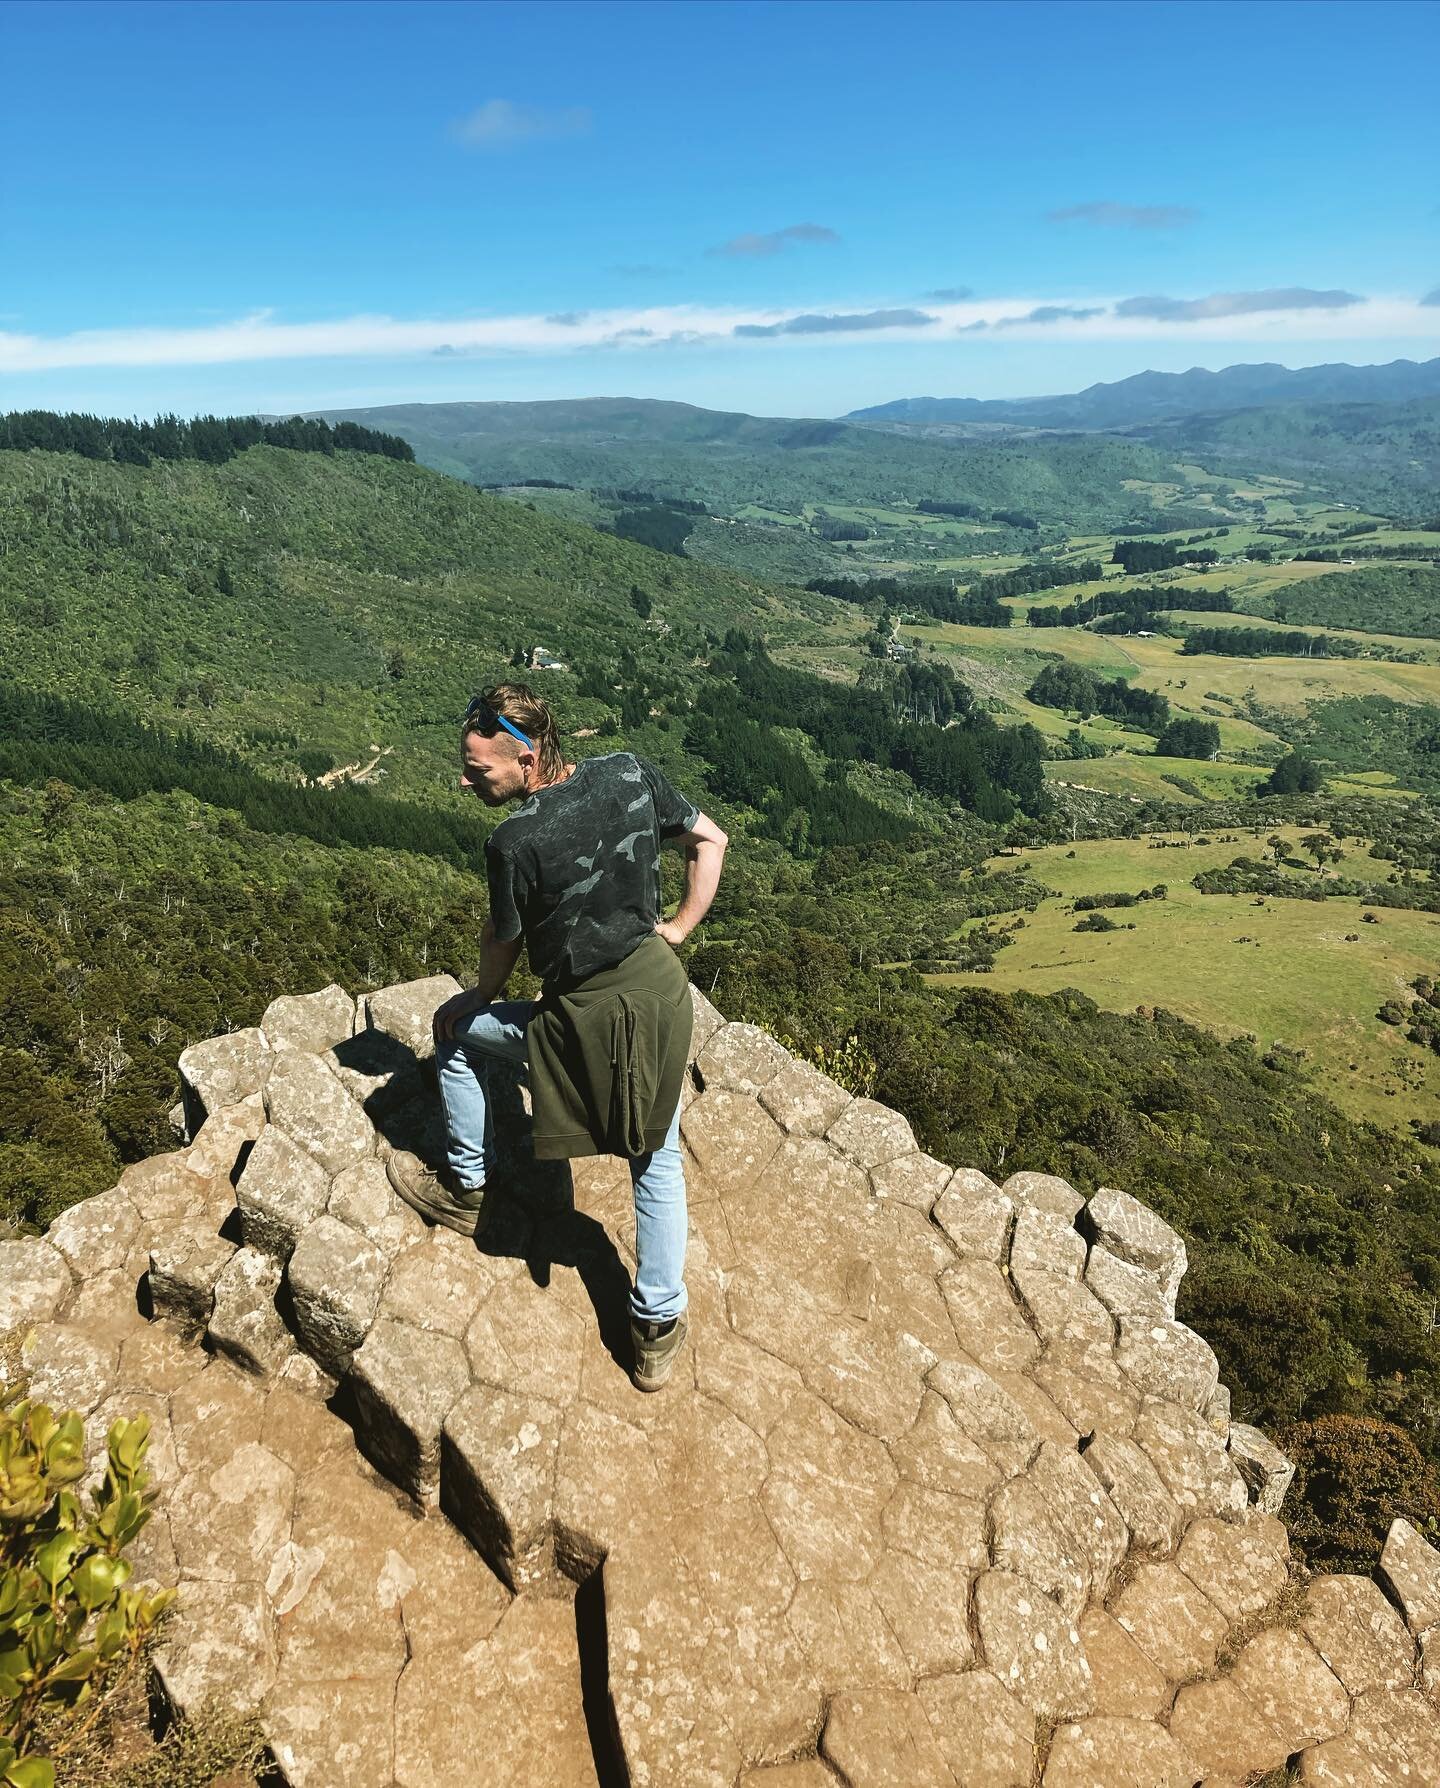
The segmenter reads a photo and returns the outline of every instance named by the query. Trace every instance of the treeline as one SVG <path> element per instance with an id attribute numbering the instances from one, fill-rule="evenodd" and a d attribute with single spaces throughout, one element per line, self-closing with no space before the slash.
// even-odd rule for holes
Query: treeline
<path id="1" fill-rule="evenodd" d="M 641 506 L 656 505 L 684 514 L 705 517 L 709 512 L 704 502 L 681 498 L 660 495 L 643 489 L 624 488 L 611 491 L 596 489 L 594 493 L 597 497 L 613 499 L 623 503 Z"/>
<path id="2" fill-rule="evenodd" d="M 961 595 L 949 581 L 906 584 L 892 578 L 863 580 L 821 577 L 811 580 L 805 589 L 862 605 L 879 599 L 903 611 L 925 614 L 943 622 L 967 625 L 1009 627 L 1014 619 L 1012 612 L 978 584 Z"/>
<path id="3" fill-rule="evenodd" d="M 1414 542 L 1372 544 L 1350 547 L 1342 551 L 1331 548 L 1308 548 L 1292 555 L 1292 562 L 1310 562 L 1340 564 L 1354 560 L 1411 560 L 1432 558 L 1432 563 L 1440 564 L 1440 557 L 1431 558 L 1438 551 L 1434 545 Z"/>
<path id="4" fill-rule="evenodd" d="M 34 410 L 0 415 L 0 450 L 71 452 L 85 458 L 146 466 L 154 460 L 195 460 L 222 465 L 250 447 L 264 445 L 329 455 L 341 450 L 372 454 L 412 463 L 415 454 L 408 441 L 345 420 L 334 425 L 298 416 L 267 422 L 255 417 L 216 417 L 210 414 L 187 420 L 171 414 L 147 422 L 94 416 L 86 413 L 58 413 Z"/>
<path id="5" fill-rule="evenodd" d="M 1046 809 L 1041 738 L 1033 727 L 999 728 L 989 715 L 975 710 L 968 687 L 953 683 L 953 711 L 949 726 L 898 722 L 889 698 L 876 689 L 840 686 L 774 664 L 761 643 L 732 628 L 710 663 L 710 677 L 697 706 L 710 725 L 695 728 L 691 748 L 714 763 L 732 758 L 724 737 L 744 720 L 766 728 L 783 725 L 802 729 L 830 762 L 830 776 L 842 783 L 846 764 L 859 760 L 904 773 L 923 791 L 995 821 L 1011 818 L 1018 806 L 1031 814 Z"/>
<path id="6" fill-rule="evenodd" d="M 1218 562 L 1219 552 L 1211 548 L 1194 548 L 1185 543 L 1177 545 L 1168 542 L 1143 540 L 1122 540 L 1115 545 L 1110 562 L 1121 566 L 1127 574 L 1150 573 L 1177 568 L 1183 565 L 1208 565 Z"/>
<path id="7" fill-rule="evenodd" d="M 1099 580 L 1104 575 L 1099 561 L 1087 560 L 1071 565 L 1055 563 L 1038 563 L 1019 566 L 1010 571 L 983 577 L 970 586 L 970 593 L 996 599 L 1034 593 L 1079 582 Z"/>
<path id="8" fill-rule="evenodd" d="M 1163 695 L 1132 686 L 1122 679 L 1104 679 L 1072 662 L 1058 659 L 1045 665 L 1026 693 L 1028 699 L 1044 706 L 1078 713 L 1082 719 L 1099 714 L 1159 735 L 1169 720 L 1169 702 Z"/>
<path id="9" fill-rule="evenodd" d="M 1203 612 L 1233 612 L 1233 600 L 1227 590 L 1210 591 L 1194 588 L 1145 586 L 1103 590 L 1061 607 L 1032 607 L 1027 612 L 1027 625 L 1036 628 L 1083 625 L 1085 621 L 1111 615 L 1132 618 L 1134 628 L 1154 620 L 1157 612 L 1166 609 Z"/>
<path id="10" fill-rule="evenodd" d="M 828 542 L 865 540 L 871 537 L 872 530 L 864 524 L 836 519 L 826 516 L 819 516 L 810 524 L 810 532 L 817 537 Z"/>
<path id="11" fill-rule="evenodd" d="M 1268 656 L 1339 657 L 1359 657 L 1359 644 L 1322 634 L 1253 628 L 1225 627 L 1221 628 L 1196 628 L 1187 631 L 1181 649 L 1181 655 L 1224 655 L 1242 657 Z"/>
<path id="12" fill-rule="evenodd" d="M 125 802 L 151 792 L 185 791 L 211 806 L 235 811 L 252 832 L 297 835 L 325 845 L 383 846 L 437 858 L 459 868 L 473 868 L 480 860 L 487 829 L 464 815 L 386 798 L 353 785 L 327 791 L 277 782 L 260 775 L 233 754 L 186 733 L 172 735 L 125 716 L 61 699 L 0 687 L 0 777 L 37 787 L 54 780 L 76 789 L 98 790 Z"/>

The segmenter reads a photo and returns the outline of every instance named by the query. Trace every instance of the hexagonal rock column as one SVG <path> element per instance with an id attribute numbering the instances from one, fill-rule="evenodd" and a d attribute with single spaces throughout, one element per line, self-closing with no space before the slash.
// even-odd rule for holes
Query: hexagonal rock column
<path id="1" fill-rule="evenodd" d="M 1246 1484 L 1252 1500 L 1262 1512 L 1273 1515 L 1278 1514 L 1296 1469 L 1294 1463 L 1259 1430 L 1244 1424 L 1231 1424 L 1229 1431 L 1229 1449 L 1232 1460 Z"/>
<path id="2" fill-rule="evenodd" d="M 1102 1188 L 1085 1204 L 1082 1225 L 1093 1241 L 1121 1261 L 1150 1275 L 1157 1285 L 1168 1317 L 1174 1317 L 1178 1289 L 1188 1265 L 1185 1244 L 1178 1234 L 1155 1213 L 1128 1194 L 1112 1188 Z"/>
<path id="3" fill-rule="evenodd" d="M 235 1189 L 244 1243 L 264 1251 L 282 1263 L 289 1258 L 304 1229 L 324 1211 L 330 1193 L 330 1177 L 323 1168 L 278 1125 L 271 1122 L 256 1141 Z"/>
<path id="4" fill-rule="evenodd" d="M 375 1153 L 376 1134 L 365 1115 L 329 1064 L 320 1058 L 287 1050 L 278 1053 L 264 1092 L 266 1113 L 271 1125 L 279 1127 L 330 1176 Z"/>
<path id="5" fill-rule="evenodd" d="M 1397 1518 L 1391 1525 L 1380 1561 L 1380 1574 L 1389 1584 L 1402 1610 L 1411 1633 L 1419 1636 L 1440 1624 L 1440 1552 L 1428 1544 L 1408 1520 Z"/>
<path id="6" fill-rule="evenodd" d="M 194 1137 L 211 1113 L 261 1090 L 268 1076 L 273 1058 L 270 1044 L 261 1027 L 253 1027 L 203 1041 L 181 1052 L 178 1064 L 187 1134 Z"/>
<path id="7" fill-rule="evenodd" d="M 73 1279 L 63 1255 L 46 1241 L 36 1237 L 0 1241 L 0 1332 L 19 1328 L 28 1323 L 52 1320 L 73 1291 Z"/>
<path id="8" fill-rule="evenodd" d="M 470 1384 L 470 1369 L 462 1344 L 453 1337 L 383 1318 L 375 1323 L 362 1346 L 355 1352 L 346 1382 L 354 1396 L 356 1441 L 372 1462 L 392 1481 L 420 1501 L 433 1498 L 438 1489 L 441 1429 L 449 1412 Z"/>
<path id="9" fill-rule="evenodd" d="M 288 1263 L 287 1278 L 294 1309 L 296 1330 L 307 1351 L 330 1375 L 340 1378 L 349 1368 L 353 1353 L 363 1342 L 373 1322 L 388 1266 L 386 1255 L 366 1237 L 331 1215 L 321 1215 L 305 1228 Z"/>
<path id="10" fill-rule="evenodd" d="M 436 1009 L 447 1000 L 462 991 L 460 984 L 451 975 L 437 975 L 386 987 L 364 997 L 362 1027 L 380 1031 L 407 1047 L 419 1061 L 431 1059 L 434 1054 L 432 1023 Z"/>
<path id="11" fill-rule="evenodd" d="M 306 995 L 283 995 L 272 1001 L 263 1015 L 260 1026 L 273 1050 L 288 1049 L 319 1055 L 351 1035 L 355 1027 L 356 1003 L 344 989 L 332 984 L 318 992 Z"/>

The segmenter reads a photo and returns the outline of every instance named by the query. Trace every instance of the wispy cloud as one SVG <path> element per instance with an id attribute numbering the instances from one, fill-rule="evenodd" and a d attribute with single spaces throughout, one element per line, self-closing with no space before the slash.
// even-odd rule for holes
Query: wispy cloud
<path id="1" fill-rule="evenodd" d="M 1153 230 L 1183 227 L 1195 221 L 1199 214 L 1191 207 L 1176 205 L 1137 206 L 1106 201 L 1092 201 L 1048 212 L 1046 221 L 1051 223 L 1082 222 L 1102 227 Z"/>
<path id="2" fill-rule="evenodd" d="M 1053 302 L 1031 295 L 915 307 L 842 308 L 796 311 L 757 305 L 636 305 L 558 312 L 408 319 L 362 314 L 292 324 L 265 310 L 219 323 L 85 330 L 49 336 L 0 328 L 0 382 L 6 376 L 82 368 L 220 365 L 284 360 L 563 355 L 601 350 L 640 354 L 692 348 L 766 351 L 767 345 L 815 351 L 861 341 L 954 340 L 960 335 L 1023 330 L 1026 339 L 1134 341 L 1272 341 L 1279 347 L 1307 340 L 1334 340 L 1340 328 L 1349 342 L 1415 341 L 1433 331 L 1437 294 L 1426 305 L 1413 297 L 1358 297 L 1350 292 L 1281 288 L 1265 292 L 1216 294 L 1203 298 L 1074 296 Z"/>
<path id="3" fill-rule="evenodd" d="M 802 314 L 768 324 L 745 323 L 735 326 L 732 332 L 737 337 L 771 337 L 783 335 L 816 335 L 850 333 L 905 327 L 919 327 L 937 323 L 937 317 L 918 310 L 902 309 L 880 309 L 862 313 Z"/>
<path id="4" fill-rule="evenodd" d="M 1056 305 L 1036 306 L 1023 315 L 1002 317 L 990 325 L 996 329 L 1050 324 L 1060 322 L 1082 322 L 1104 314 L 1105 306 L 1083 307 Z"/>
<path id="5" fill-rule="evenodd" d="M 973 296 L 973 290 L 965 285 L 932 289 L 922 295 L 927 301 L 939 303 L 963 302 Z"/>
<path id="6" fill-rule="evenodd" d="M 1334 311 L 1362 304 L 1365 300 L 1359 295 L 1337 289 L 1325 290 L 1291 287 L 1248 292 L 1220 293 L 1194 299 L 1179 299 L 1163 296 L 1137 296 L 1120 301 L 1113 309 L 1118 318 L 1147 318 L 1171 322 L 1186 322 L 1274 312 L 1309 310 Z"/>
<path id="7" fill-rule="evenodd" d="M 740 235 L 707 251 L 712 255 L 736 258 L 762 258 L 772 256 L 795 244 L 836 244 L 842 239 L 834 229 L 812 223 L 798 223 L 773 232 L 761 234 L 752 233 Z"/>
<path id="8" fill-rule="evenodd" d="M 584 107 L 553 109 L 516 104 L 505 99 L 491 99 L 451 125 L 450 134 L 453 140 L 469 148 L 497 149 L 537 140 L 573 137 L 589 133 L 593 122 L 591 110 Z"/>
<path id="9" fill-rule="evenodd" d="M 1436 287 L 1418 301 L 1423 307 L 1435 307 L 1440 306 L 1440 287 Z"/>

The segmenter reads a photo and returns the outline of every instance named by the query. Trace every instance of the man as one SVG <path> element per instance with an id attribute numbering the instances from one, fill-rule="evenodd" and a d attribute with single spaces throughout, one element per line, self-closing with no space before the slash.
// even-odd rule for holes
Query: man
<path id="1" fill-rule="evenodd" d="M 476 986 L 441 1005 L 434 1022 L 439 1083 L 449 1139 L 448 1162 L 437 1170 L 404 1151 L 392 1155 L 387 1170 L 399 1196 L 431 1220 L 477 1235 L 486 1221 L 495 1149 L 485 1070 L 490 1057 L 529 1063 L 535 1155 L 544 1159 L 613 1152 L 628 1156 L 635 1200 L 637 1270 L 629 1304 L 637 1386 L 649 1392 L 667 1382 L 689 1326 L 683 1271 L 688 1226 L 678 1107 L 693 1019 L 688 980 L 673 950 L 708 912 L 718 883 L 728 837 L 646 761 L 624 751 L 567 763 L 549 707 L 525 685 L 505 683 L 472 700 L 461 727 L 461 783 L 492 808 L 522 800 L 485 843 L 490 905 Z M 678 839 L 686 853 L 686 889 L 672 921 L 660 916 L 659 851 L 664 838 Z M 499 1000 L 523 942 L 543 988 L 539 1002 Z"/>

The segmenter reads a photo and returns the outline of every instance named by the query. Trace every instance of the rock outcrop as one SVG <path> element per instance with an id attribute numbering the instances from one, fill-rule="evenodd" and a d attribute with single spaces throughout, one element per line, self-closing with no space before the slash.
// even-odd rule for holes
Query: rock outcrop
<path id="1" fill-rule="evenodd" d="M 190 1146 L 128 1169 L 117 1187 L 64 1214 L 46 1236 L 0 1243 L 0 1328 L 19 1330 L 35 1395 L 85 1411 L 96 1440 L 116 1413 L 148 1412 L 161 1499 L 137 1563 L 182 1593 L 158 1660 L 165 1692 L 182 1712 L 211 1700 L 259 1710 L 281 1775 L 299 1788 L 424 1788 L 457 1780 L 562 1788 L 627 1781 L 635 1788 L 1108 1788 L 1235 1784 L 1296 1757 L 1303 1783 L 1440 1782 L 1440 1557 L 1402 1521 L 1387 1545 L 1382 1578 L 1294 1579 L 1280 1521 L 1287 1462 L 1256 1430 L 1233 1428 L 1212 1350 L 1174 1317 L 1184 1243 L 1135 1198 L 1026 1172 L 1001 1184 L 924 1156 L 902 1116 L 844 1089 L 696 994 L 695 1059 L 683 1099 L 691 1216 L 691 1344 L 665 1393 L 647 1399 L 629 1384 L 626 1303 L 635 1225 L 625 1162 L 536 1163 L 527 1153 L 520 1083 L 495 1081 L 507 1196 L 482 1241 L 428 1228 L 392 1196 L 382 1165 L 389 1148 L 439 1149 L 438 1113 L 425 1068 L 429 1013 L 455 986 L 443 977 L 352 1000 L 339 989 L 275 1001 L 257 1029 L 196 1046 L 182 1058 Z"/>

